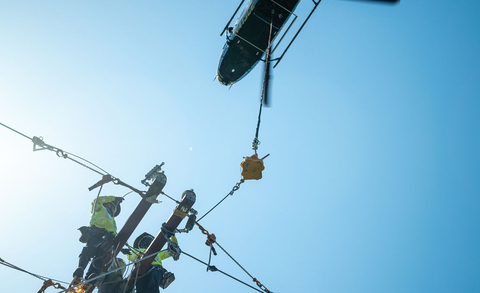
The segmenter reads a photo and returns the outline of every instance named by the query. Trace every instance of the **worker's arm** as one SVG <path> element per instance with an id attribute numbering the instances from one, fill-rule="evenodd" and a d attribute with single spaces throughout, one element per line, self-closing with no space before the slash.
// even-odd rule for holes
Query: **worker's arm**
<path id="1" fill-rule="evenodd" d="M 159 252 L 157 256 L 157 258 L 161 261 L 170 257 L 172 256 L 169 254 L 167 250 L 163 250 Z"/>
<path id="2" fill-rule="evenodd" d="M 93 210 L 95 207 L 95 212 L 99 212 L 100 210 L 104 208 L 103 205 L 105 203 L 111 202 L 115 201 L 116 197 L 114 196 L 100 196 L 92 202 L 92 215 L 94 211 Z"/>
<path id="3" fill-rule="evenodd" d="M 141 253 L 138 251 L 134 249 L 131 249 L 133 250 L 129 250 L 131 251 L 126 255 L 128 260 L 131 262 L 135 262 L 137 260 Z"/>

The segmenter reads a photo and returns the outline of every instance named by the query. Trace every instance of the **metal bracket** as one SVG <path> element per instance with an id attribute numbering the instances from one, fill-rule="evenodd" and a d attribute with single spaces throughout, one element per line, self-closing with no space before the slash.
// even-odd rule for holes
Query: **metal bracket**
<path id="1" fill-rule="evenodd" d="M 163 162 L 159 165 L 157 165 L 150 170 L 145 176 L 145 179 L 141 180 L 141 183 L 148 187 L 150 184 L 146 181 L 154 180 L 158 175 L 163 173 L 162 169 L 161 171 L 162 166 L 166 163 Z"/>

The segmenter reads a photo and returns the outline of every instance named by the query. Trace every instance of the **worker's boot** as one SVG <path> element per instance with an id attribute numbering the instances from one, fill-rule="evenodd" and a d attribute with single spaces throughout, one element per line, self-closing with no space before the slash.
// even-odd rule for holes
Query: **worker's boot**
<path id="1" fill-rule="evenodd" d="M 90 280 L 95 278 L 99 275 L 98 274 L 94 272 L 92 273 L 87 273 L 86 280 L 87 281 L 92 284 L 94 284 L 98 282 L 100 281 L 98 280 L 91 282 Z"/>

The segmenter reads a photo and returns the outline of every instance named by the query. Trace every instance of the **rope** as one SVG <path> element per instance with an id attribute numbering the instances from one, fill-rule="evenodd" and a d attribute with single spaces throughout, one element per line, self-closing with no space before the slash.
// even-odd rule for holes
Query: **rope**
<path id="1" fill-rule="evenodd" d="M 99 191 L 95 200 L 95 202 L 94 207 L 92 211 L 92 216 L 96 211 L 97 203 L 100 196 L 101 192 L 103 188 L 103 185 L 101 185 L 99 189 Z M 89 236 L 91 231 L 92 230 L 89 230 Z"/>
<path id="2" fill-rule="evenodd" d="M 98 288 L 108 285 L 117 283 L 125 281 L 123 279 L 123 278 L 121 280 L 117 280 L 106 282 L 104 282 L 100 285 L 96 287 Z"/>
<path id="3" fill-rule="evenodd" d="M 137 270 L 135 276 L 135 278 L 133 284 L 133 288 L 135 288 L 138 278 L 139 272 L 139 270 Z M 127 280 L 126 284 L 130 283 L 129 282 L 131 277 L 132 277 L 131 273 L 130 274 Z M 126 293 L 127 289 L 128 286 L 126 285 L 124 287 L 123 293 Z M 132 271 L 130 271 L 133 272 L 133 268 Z"/>
<path id="4" fill-rule="evenodd" d="M 133 192 L 133 190 L 130 191 L 121 197 L 125 198 L 128 194 L 129 194 Z"/>
<path id="5" fill-rule="evenodd" d="M 234 192 L 238 190 L 239 189 L 241 184 L 246 180 L 242 179 L 232 188 L 232 190 L 221 200 L 212 208 L 196 221 L 198 222 L 202 219 L 212 211 L 221 203 L 230 195 L 232 195 L 233 197 Z"/>

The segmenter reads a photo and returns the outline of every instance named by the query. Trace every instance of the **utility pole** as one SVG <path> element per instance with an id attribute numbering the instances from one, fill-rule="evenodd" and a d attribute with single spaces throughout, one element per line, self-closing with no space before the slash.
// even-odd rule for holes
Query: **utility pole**
<path id="1" fill-rule="evenodd" d="M 196 196 L 193 190 L 187 190 L 182 195 L 182 200 L 175 208 L 172 214 L 167 221 L 167 222 L 163 224 L 160 232 L 156 236 L 150 245 L 144 253 L 145 256 L 152 255 L 152 256 L 144 259 L 136 265 L 135 269 L 131 272 L 127 286 L 127 292 L 129 292 L 133 289 L 135 278 L 134 276 L 137 275 L 137 270 L 139 275 L 144 275 L 147 269 L 149 268 L 157 253 L 160 252 L 167 241 L 173 234 L 183 219 L 187 216 L 196 200 Z"/>
<path id="2" fill-rule="evenodd" d="M 114 256 L 118 255 L 118 254 L 123 247 L 145 215 L 153 203 L 153 199 L 155 199 L 161 193 L 163 189 L 166 184 L 167 179 L 164 173 L 157 173 L 153 182 L 150 186 L 145 195 L 141 200 L 134 211 L 128 219 L 122 229 L 118 233 L 113 242 L 113 246 L 115 249 Z"/>
<path id="3" fill-rule="evenodd" d="M 156 200 L 157 196 L 161 193 L 166 184 L 167 180 L 166 176 L 161 169 L 162 164 L 154 167 L 150 172 L 146 174 L 145 179 L 141 181 L 144 183 L 149 180 L 153 180 L 152 184 L 145 184 L 150 187 L 143 196 L 141 200 L 134 211 L 127 220 L 125 224 L 113 240 L 113 253 L 108 257 L 115 258 L 130 237 L 149 209 Z M 90 286 L 87 284 L 86 286 L 78 287 L 72 286 L 76 288 L 69 292 L 92 293 L 96 286 Z M 128 185 L 118 180 L 118 184 L 120 184 L 130 188 L 138 193 L 139 191 Z M 103 272 L 107 271 L 109 264 L 105 262 Z M 75 280 L 73 280 L 70 286 L 74 285 Z M 91 187 L 93 190 L 94 186 Z"/>

